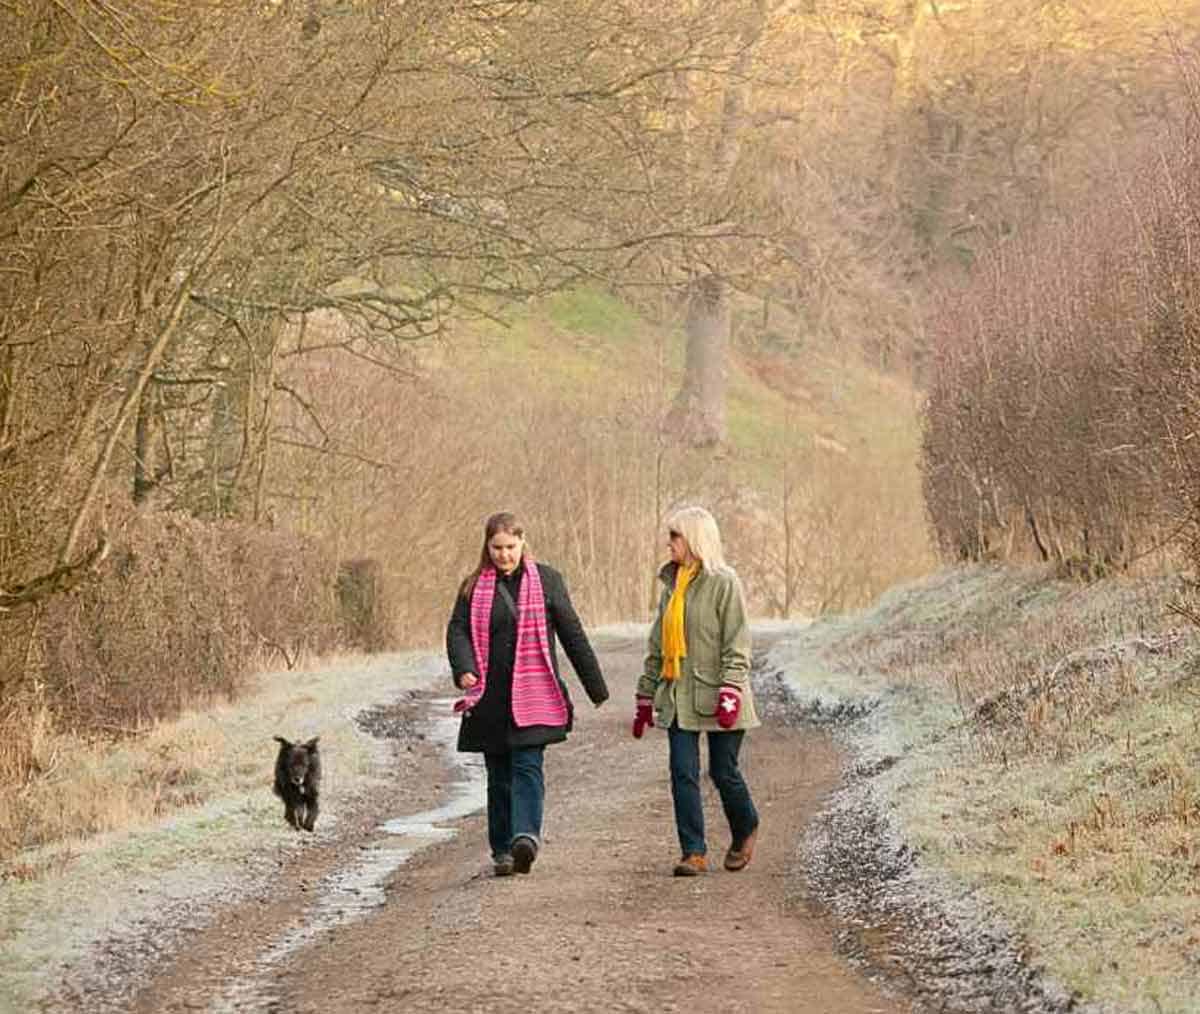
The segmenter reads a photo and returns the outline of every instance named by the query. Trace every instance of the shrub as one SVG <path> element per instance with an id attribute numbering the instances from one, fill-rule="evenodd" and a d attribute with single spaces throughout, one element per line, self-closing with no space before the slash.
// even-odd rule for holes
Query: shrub
<path id="1" fill-rule="evenodd" d="M 338 569 L 336 589 L 340 623 L 344 643 L 367 652 L 379 652 L 395 647 L 397 641 L 392 614 L 389 610 L 389 596 L 385 593 L 382 567 L 377 559 L 357 559 L 342 562 Z"/>
<path id="2" fill-rule="evenodd" d="M 37 678 L 10 685 L 35 686 L 58 724 L 85 732 L 122 733 L 178 713 L 182 708 L 208 699 L 234 696 L 259 662 L 264 647 L 282 653 L 291 664 L 300 653 L 334 648 L 338 632 L 334 606 L 332 559 L 310 540 L 231 522 L 209 524 L 181 514 L 138 512 L 130 508 L 118 522 L 109 559 L 96 578 L 45 603 L 35 621 L 30 617 L 9 618 L 7 627 L 15 636 L 2 660 L 10 672 L 18 665 Z"/>
<path id="3" fill-rule="evenodd" d="M 1195 252 L 1200 241 L 1200 184 L 1196 182 L 1200 137 L 1192 133 L 1165 141 L 1117 188 L 1067 220 L 988 252 L 965 290 L 945 294 L 932 320 L 932 377 L 926 409 L 923 457 L 924 491 L 935 533 L 945 555 L 970 559 L 1034 556 L 1057 563 L 1064 573 L 1093 576 L 1123 568 L 1187 530 L 1198 532 L 1195 504 L 1200 503 L 1200 408 L 1200 290 Z"/>

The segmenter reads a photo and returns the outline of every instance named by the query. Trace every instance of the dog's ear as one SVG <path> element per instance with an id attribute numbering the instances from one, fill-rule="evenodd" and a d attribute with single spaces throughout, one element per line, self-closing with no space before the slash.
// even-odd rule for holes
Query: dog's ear
<path id="1" fill-rule="evenodd" d="M 277 741 L 285 747 L 289 748 L 293 745 L 288 740 L 280 736 L 276 735 L 272 738 Z"/>
<path id="2" fill-rule="evenodd" d="M 311 751 L 316 751 L 318 746 L 319 735 L 313 737 L 303 745 Z"/>

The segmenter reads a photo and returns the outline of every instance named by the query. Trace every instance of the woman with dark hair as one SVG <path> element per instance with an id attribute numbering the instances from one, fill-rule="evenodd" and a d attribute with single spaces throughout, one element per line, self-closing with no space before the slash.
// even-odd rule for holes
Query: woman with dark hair
<path id="1" fill-rule="evenodd" d="M 534 561 L 526 546 L 523 526 L 513 514 L 502 511 L 487 518 L 479 564 L 461 583 L 447 629 L 447 650 L 454 683 L 465 695 L 454 704 L 461 717 L 458 751 L 484 753 L 487 773 L 488 836 L 496 876 L 529 872 L 540 848 L 544 797 L 543 757 L 545 745 L 565 740 L 573 724 L 573 706 L 559 671 L 556 642 L 560 640 L 588 697 L 598 708 L 609 696 L 598 662 L 569 597 L 563 576 L 551 567 Z"/>
<path id="2" fill-rule="evenodd" d="M 643 673 L 637 685 L 633 737 L 640 738 L 647 727 L 657 725 L 667 730 L 671 792 L 681 857 L 674 867 L 675 876 L 694 876 L 708 871 L 707 849 L 700 782 L 700 733 L 706 733 L 711 778 L 717 788 L 732 840 L 722 863 L 728 872 L 744 870 L 752 858 L 760 820 L 739 765 L 739 753 L 746 731 L 759 725 L 750 684 L 751 643 L 742 588 L 736 573 L 725 561 L 717 522 L 705 508 L 681 507 L 666 519 L 669 559 L 658 574 L 663 585 L 656 618 L 650 631 Z"/>

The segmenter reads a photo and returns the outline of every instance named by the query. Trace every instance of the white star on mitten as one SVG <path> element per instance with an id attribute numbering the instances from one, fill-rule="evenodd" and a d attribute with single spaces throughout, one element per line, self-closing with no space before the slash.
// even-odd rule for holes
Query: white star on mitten
<path id="1" fill-rule="evenodd" d="M 737 708 L 736 700 L 731 696 L 725 696 L 721 702 L 721 707 L 728 712 L 732 712 Z"/>

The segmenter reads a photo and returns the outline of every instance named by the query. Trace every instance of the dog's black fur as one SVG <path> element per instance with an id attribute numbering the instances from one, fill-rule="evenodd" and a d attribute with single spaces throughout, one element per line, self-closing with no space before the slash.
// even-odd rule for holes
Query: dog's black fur
<path id="1" fill-rule="evenodd" d="M 285 818 L 292 828 L 313 831 L 319 810 L 319 795 L 321 775 L 321 764 L 317 746 L 319 737 L 315 737 L 303 743 L 294 744 L 279 736 L 274 736 L 280 745 L 276 761 L 273 790 L 285 803 Z"/>

